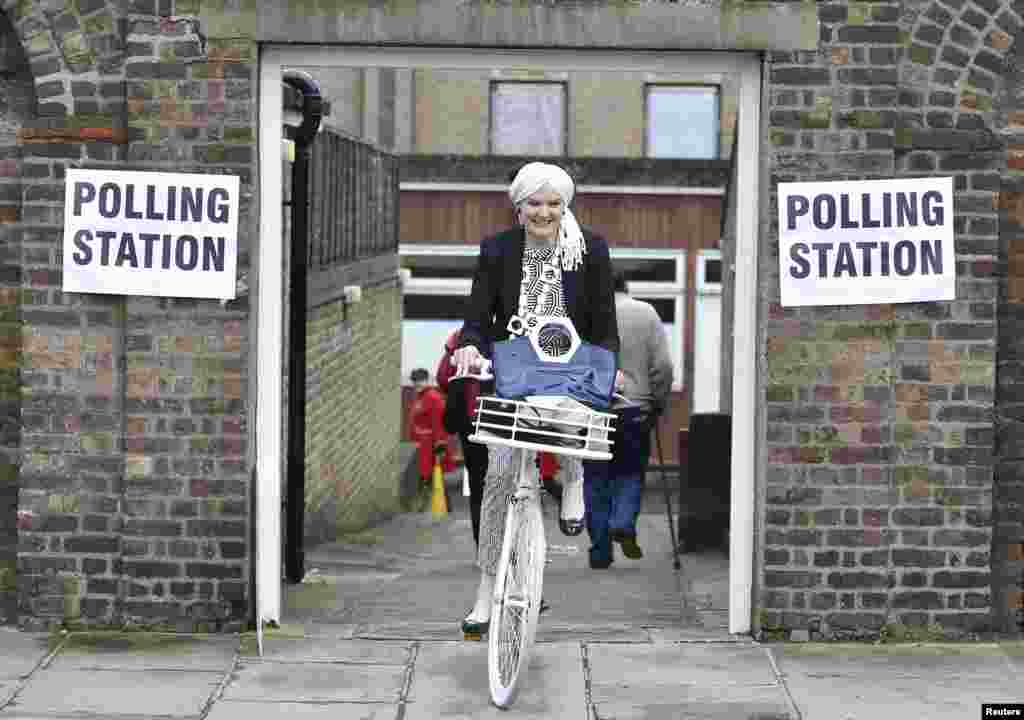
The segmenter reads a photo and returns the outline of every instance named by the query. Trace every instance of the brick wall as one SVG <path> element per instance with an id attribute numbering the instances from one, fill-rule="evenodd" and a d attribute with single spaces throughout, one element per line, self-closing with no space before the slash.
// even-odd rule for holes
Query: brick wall
<path id="1" fill-rule="evenodd" d="M 1023 20 L 1010 0 L 928 0 L 921 2 L 818 3 L 821 38 L 817 50 L 768 54 L 766 150 L 772 190 L 779 181 L 949 174 L 957 183 L 958 300 L 949 303 L 791 310 L 778 307 L 776 228 L 762 245 L 765 462 L 757 604 L 760 629 L 805 629 L 825 637 L 874 636 L 893 623 L 939 624 L 953 635 L 985 629 L 1008 617 L 1020 584 L 1020 530 L 1014 341 L 1018 147 L 1015 99 L 1006 89 L 1007 58 Z M 255 13 L 235 13 L 236 3 L 154 0 L 31 3 L 1 0 L 31 66 L 38 103 L 0 177 L 22 212 L 0 223 L 0 269 L 17 253 L 21 269 L 0 272 L 1 291 L 17 288 L 22 328 L 0 346 L 0 378 L 14 378 L 21 344 L 20 394 L 0 406 L 8 419 L 21 412 L 21 437 L 4 434 L 7 450 L 20 443 L 19 507 L 35 514 L 18 539 L 18 608 L 29 627 L 64 621 L 148 623 L 185 628 L 230 626 L 245 617 L 249 552 L 248 500 L 250 320 L 246 300 L 230 304 L 61 294 L 60 277 L 63 177 L 67 167 L 108 167 L 239 173 L 244 191 L 240 238 L 256 237 L 255 214 L 250 211 L 255 165 Z M 326 439 L 316 427 L 308 440 L 317 465 L 308 487 L 344 489 L 349 499 L 324 513 L 342 527 L 362 521 L 376 494 L 391 491 L 366 482 L 400 424 L 396 366 L 368 384 L 361 373 L 396 355 L 400 309 L 397 289 L 367 289 L 363 304 L 348 308 L 353 344 L 350 354 L 320 352 L 338 341 L 337 307 L 324 306 L 312 322 L 313 383 L 349 382 L 340 395 L 351 399 L 336 422 L 352 437 Z M 1005 312 L 997 315 L 1000 248 L 1008 274 Z M 7 304 L 0 324 L 7 339 L 15 316 Z M 333 22 L 328 29 L 340 39 L 355 26 Z M 274 34 L 271 7 L 260 32 Z"/>
<path id="2" fill-rule="evenodd" d="M 997 627 L 1006 632 L 1024 630 L 1024 481 L 1024 347 L 1021 340 L 1024 323 L 1024 179 L 1019 172 L 1024 166 L 1020 156 L 1024 132 L 1024 106 L 1016 94 L 1024 79 L 1021 62 L 1024 58 L 1024 47 L 1016 43 L 1010 51 L 1011 69 L 995 104 L 1006 116 L 1002 132 L 1008 143 L 1008 169 L 1001 179 L 999 233 L 999 273 L 1006 278 L 1000 289 L 998 322 L 999 331 L 996 361 L 996 414 L 997 448 L 996 481 L 993 502 L 994 539 L 992 548 L 993 606 Z"/>
<path id="3" fill-rule="evenodd" d="M 0 623 L 13 622 L 16 616 L 16 590 L 15 575 L 17 551 L 18 456 L 21 432 L 21 403 L 19 379 L 21 340 L 20 314 L 21 252 L 20 231 L 18 225 L 22 195 L 20 154 L 15 133 L 29 117 L 35 103 L 35 93 L 30 69 L 18 37 L 6 16 L 0 15 Z"/>
<path id="4" fill-rule="evenodd" d="M 950 636 L 985 630 L 994 625 L 989 562 L 992 543 L 994 364 L 996 337 L 997 195 L 1005 162 L 991 96 L 1002 82 L 1003 54 L 1021 20 L 1009 3 L 932 2 L 820 4 L 821 38 L 817 52 L 772 54 L 768 71 L 773 230 L 762 260 L 767 338 L 766 445 L 767 464 L 759 619 L 762 630 L 806 630 L 825 637 L 876 636 L 889 625 L 938 625 Z M 780 181 L 952 175 L 956 181 L 958 300 L 942 303 L 832 308 L 783 309 L 779 305 L 775 184 Z"/>
<path id="5" fill-rule="evenodd" d="M 334 540 L 338 532 L 360 529 L 387 514 L 398 510 L 399 496 L 400 389 L 401 289 L 393 283 L 364 288 L 362 302 L 347 305 L 339 300 L 315 308 L 308 319 L 307 336 L 306 534 L 308 543 Z"/>
<path id="6" fill-rule="evenodd" d="M 39 97 L 38 113 L 19 134 L 23 158 L 21 314 L 23 319 L 22 454 L 19 507 L 35 515 L 19 537 L 18 596 L 23 624 L 32 628 L 59 622 L 147 624 L 187 629 L 236 626 L 247 617 L 249 539 L 248 426 L 249 321 L 246 298 L 221 306 L 219 302 L 91 295 L 64 295 L 60 289 L 64 170 L 73 167 L 236 173 L 242 177 L 241 268 L 244 273 L 256 221 L 248 206 L 253 189 L 255 48 L 231 27 L 199 13 L 199 3 L 138 1 L 126 4 L 78 1 L 63 8 L 11 2 L 4 4 L 28 53 Z"/>

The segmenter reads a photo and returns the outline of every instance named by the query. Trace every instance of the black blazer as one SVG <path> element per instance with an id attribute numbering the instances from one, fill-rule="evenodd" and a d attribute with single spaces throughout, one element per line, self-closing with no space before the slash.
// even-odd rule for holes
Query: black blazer
<path id="1" fill-rule="evenodd" d="M 491 356 L 491 343 L 508 339 L 507 326 L 510 318 L 518 311 L 526 230 L 518 226 L 482 240 L 459 346 L 475 345 L 485 356 Z M 586 249 L 581 262 L 574 271 L 562 271 L 563 293 L 567 313 L 583 341 L 618 352 L 619 342 L 609 248 L 603 237 L 583 228 Z"/>

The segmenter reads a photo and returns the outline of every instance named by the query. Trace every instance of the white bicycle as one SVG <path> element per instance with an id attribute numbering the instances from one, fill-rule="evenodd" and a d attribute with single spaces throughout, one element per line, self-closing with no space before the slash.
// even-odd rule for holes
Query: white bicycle
<path id="1" fill-rule="evenodd" d="M 570 398 L 562 396 L 530 396 L 523 400 L 512 400 L 491 396 L 478 397 L 474 430 L 469 439 L 475 442 L 521 449 L 516 490 L 510 497 L 500 557 L 496 572 L 488 641 L 488 664 L 490 692 L 495 705 L 504 708 L 513 702 L 534 640 L 542 598 L 543 574 L 546 558 L 546 538 L 540 500 L 539 472 L 534 461 L 537 451 L 592 460 L 611 460 L 613 414 L 594 410 Z M 490 365 L 486 361 L 479 374 L 461 376 L 489 379 Z M 539 352 L 550 357 L 550 353 L 535 345 Z"/>

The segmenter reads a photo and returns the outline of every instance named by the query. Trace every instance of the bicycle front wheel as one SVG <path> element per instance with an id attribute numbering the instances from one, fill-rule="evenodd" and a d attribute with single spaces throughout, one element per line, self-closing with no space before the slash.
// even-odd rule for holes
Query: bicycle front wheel
<path id="1" fill-rule="evenodd" d="M 489 675 L 492 700 L 498 707 L 507 707 L 513 702 L 516 695 L 521 674 L 525 669 L 535 634 L 541 600 L 546 547 L 542 516 L 538 497 L 511 501 L 506 521 L 505 535 L 496 575 L 495 593 L 489 635 Z"/>

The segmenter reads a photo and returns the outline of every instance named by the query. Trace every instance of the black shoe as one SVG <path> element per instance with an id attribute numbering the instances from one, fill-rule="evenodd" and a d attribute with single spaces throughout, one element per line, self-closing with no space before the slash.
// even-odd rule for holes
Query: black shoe
<path id="1" fill-rule="evenodd" d="M 639 559 L 643 557 L 643 551 L 637 543 L 635 535 L 625 537 L 621 542 L 622 551 L 624 556 L 630 559 Z"/>
<path id="2" fill-rule="evenodd" d="M 591 558 L 589 562 L 591 569 L 608 569 L 613 563 L 613 559 L 609 558 L 606 560 L 596 560 Z"/>
<path id="3" fill-rule="evenodd" d="M 630 559 L 639 559 L 643 557 L 642 550 L 636 541 L 636 535 L 620 529 L 610 529 L 609 534 L 610 539 L 620 544 L 623 552 L 624 556 Z"/>
<path id="4" fill-rule="evenodd" d="M 582 519 L 578 520 L 570 520 L 559 518 L 559 526 L 562 533 L 567 536 L 577 536 L 581 534 L 584 528 L 584 522 Z"/>
<path id="5" fill-rule="evenodd" d="M 468 616 L 462 623 L 462 630 L 464 635 L 464 639 L 469 640 L 480 640 L 489 631 L 489 621 L 480 621 L 470 620 Z"/>

